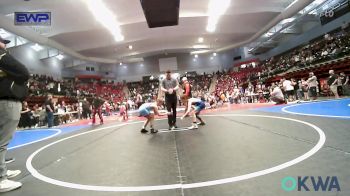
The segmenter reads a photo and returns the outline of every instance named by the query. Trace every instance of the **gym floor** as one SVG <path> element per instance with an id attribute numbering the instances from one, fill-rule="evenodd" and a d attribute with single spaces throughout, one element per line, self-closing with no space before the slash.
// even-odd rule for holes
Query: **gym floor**
<path id="1" fill-rule="evenodd" d="M 142 122 L 139 118 L 128 122 L 112 120 L 103 125 L 96 126 L 84 125 L 77 125 L 66 127 L 59 127 L 53 130 L 40 130 L 19 131 L 10 145 L 9 157 L 15 157 L 16 161 L 8 165 L 9 169 L 22 169 L 22 174 L 15 179 L 23 182 L 23 188 L 1 195 L 8 196 L 43 196 L 82 195 L 86 196 L 123 195 L 172 195 L 177 196 L 186 195 L 197 196 L 228 195 L 260 196 L 273 195 L 350 195 L 350 128 L 350 99 L 335 100 L 276 106 L 256 104 L 232 105 L 224 109 L 210 110 L 204 111 L 203 118 L 207 124 L 196 130 L 187 130 L 191 122 L 189 118 L 177 122 L 179 129 L 174 131 L 167 131 L 167 119 L 159 119 L 155 123 L 160 132 L 156 134 L 143 134 L 139 132 Z M 297 189 L 287 192 L 281 187 L 281 180 L 288 176 L 297 179 L 298 176 L 321 176 L 324 180 L 327 176 L 336 177 L 342 191 L 301 191 Z M 310 189 L 312 182 L 307 182 Z"/>

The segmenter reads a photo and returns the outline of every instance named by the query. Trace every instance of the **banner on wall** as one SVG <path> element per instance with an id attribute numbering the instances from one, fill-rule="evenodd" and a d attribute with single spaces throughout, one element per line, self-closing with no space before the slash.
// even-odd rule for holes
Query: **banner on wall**
<path id="1" fill-rule="evenodd" d="M 348 0 L 342 0 L 338 2 L 337 2 L 332 5 L 329 6 L 329 8 L 320 13 L 320 16 L 321 24 L 324 25 L 346 14 L 350 12 L 350 4 Z"/>

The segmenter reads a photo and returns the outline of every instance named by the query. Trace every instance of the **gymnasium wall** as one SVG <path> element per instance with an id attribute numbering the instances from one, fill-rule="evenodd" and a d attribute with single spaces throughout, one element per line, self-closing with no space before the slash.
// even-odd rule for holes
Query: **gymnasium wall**
<path id="1" fill-rule="evenodd" d="M 182 73 L 192 71 L 197 71 L 197 73 L 202 73 L 206 72 L 207 73 L 223 69 L 222 68 L 222 59 L 218 56 L 211 60 L 209 55 L 200 55 L 194 62 L 194 55 L 186 54 L 167 54 L 159 55 L 145 58 L 143 62 L 126 64 L 120 65 L 119 64 L 113 65 L 100 65 L 101 72 L 108 72 L 112 71 L 116 78 L 115 81 L 124 81 L 122 80 L 131 81 L 137 81 L 141 80 L 143 76 L 156 75 L 160 73 L 159 64 L 158 58 L 163 58 L 176 57 L 178 64 L 178 71 L 176 72 Z"/>
<path id="2" fill-rule="evenodd" d="M 20 46 L 9 48 L 10 53 L 19 61 L 25 65 L 31 74 L 37 74 L 48 75 L 53 77 L 57 79 L 59 79 L 62 77 L 62 73 L 63 63 L 55 57 L 49 58 L 40 59 L 40 53 L 37 52 L 31 48 L 29 44 L 25 44 Z"/>

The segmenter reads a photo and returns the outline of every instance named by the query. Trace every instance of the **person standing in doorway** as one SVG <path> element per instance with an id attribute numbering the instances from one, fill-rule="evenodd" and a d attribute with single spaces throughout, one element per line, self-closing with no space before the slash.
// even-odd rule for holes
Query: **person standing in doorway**
<path id="1" fill-rule="evenodd" d="M 177 79 L 173 78 L 172 78 L 170 69 L 166 73 L 166 77 L 161 83 L 161 89 L 165 94 L 165 100 L 168 113 L 168 120 L 169 130 L 177 128 L 176 124 L 176 120 L 177 110 L 176 112 L 177 104 L 177 96 L 176 92 L 179 88 L 179 83 Z"/>

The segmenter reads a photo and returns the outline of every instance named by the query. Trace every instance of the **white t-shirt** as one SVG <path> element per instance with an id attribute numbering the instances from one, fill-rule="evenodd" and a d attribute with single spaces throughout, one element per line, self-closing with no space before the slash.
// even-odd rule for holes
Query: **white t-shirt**
<path id="1" fill-rule="evenodd" d="M 315 76 L 311 76 L 313 77 L 310 77 L 307 81 L 309 87 L 317 87 L 318 85 L 317 81 L 317 77 Z"/>
<path id="2" fill-rule="evenodd" d="M 283 86 L 286 91 L 289 91 L 294 90 L 294 86 L 293 88 L 292 84 L 290 80 L 286 80 L 283 82 Z"/>
<path id="3" fill-rule="evenodd" d="M 284 96 L 280 88 L 279 87 L 275 87 L 272 93 L 271 94 L 272 97 L 276 97 L 280 99 L 284 99 Z"/>

